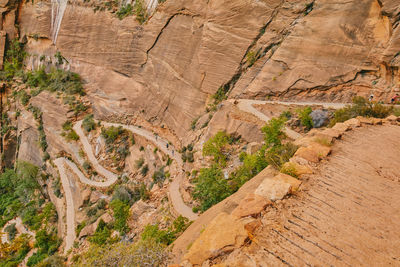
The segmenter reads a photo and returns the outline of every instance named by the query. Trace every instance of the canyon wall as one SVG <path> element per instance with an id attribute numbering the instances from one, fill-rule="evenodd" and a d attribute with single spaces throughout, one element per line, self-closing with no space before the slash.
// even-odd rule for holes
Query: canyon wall
<path id="1" fill-rule="evenodd" d="M 69 1 L 64 11 L 52 1 L 24 2 L 16 15 L 15 6 L 12 2 L 2 3 L 3 30 L 7 31 L 9 40 L 15 36 L 15 28 L 9 25 L 17 18 L 21 39 L 27 38 L 27 49 L 30 54 L 29 67 L 34 68 L 40 64 L 40 55 L 53 56 L 57 50 L 68 60 L 70 68 L 84 76 L 88 95 L 96 117 L 121 116 L 141 117 L 154 125 L 164 125 L 179 137 L 185 136 L 189 131 L 191 121 L 204 113 L 208 99 L 222 86 L 229 88 L 228 98 L 263 98 L 270 97 L 312 99 L 323 101 L 348 102 L 354 94 L 366 95 L 373 94 L 386 102 L 399 85 L 400 19 L 400 8 L 395 0 L 338 1 L 316 0 L 222 0 L 200 1 L 168 0 L 158 6 L 147 21 L 141 26 L 132 15 L 120 20 L 110 11 L 94 11 L 96 2 Z M 55 39 L 55 26 L 60 25 Z"/>

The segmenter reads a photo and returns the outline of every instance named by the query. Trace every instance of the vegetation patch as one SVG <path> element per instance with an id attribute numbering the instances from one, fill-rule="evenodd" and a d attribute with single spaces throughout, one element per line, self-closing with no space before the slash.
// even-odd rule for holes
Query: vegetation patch
<path id="1" fill-rule="evenodd" d="M 353 103 L 341 109 L 335 110 L 334 116 L 329 125 L 332 126 L 339 122 L 343 122 L 350 119 L 358 116 L 371 117 L 380 118 L 384 118 L 395 111 L 394 106 L 385 106 L 379 103 L 371 102 L 366 99 L 358 96 L 353 98 Z"/>
<path id="2" fill-rule="evenodd" d="M 197 176 L 194 180 L 195 187 L 192 195 L 195 200 L 199 201 L 199 206 L 195 207 L 193 211 L 204 211 L 236 192 L 239 188 L 269 165 L 271 165 L 278 169 L 293 156 L 298 147 L 289 142 L 285 142 L 286 136 L 283 130 L 286 120 L 287 119 L 283 117 L 271 119 L 262 129 L 264 136 L 265 143 L 256 153 L 249 155 L 244 152 L 240 154 L 241 165 L 231 172 L 226 178 L 222 169 L 226 166 L 227 154 L 223 152 L 229 143 L 235 142 L 235 139 L 226 135 L 226 133 L 220 132 L 208 140 L 203 147 L 203 155 L 213 155 L 213 165 L 209 168 L 202 168 Z"/>

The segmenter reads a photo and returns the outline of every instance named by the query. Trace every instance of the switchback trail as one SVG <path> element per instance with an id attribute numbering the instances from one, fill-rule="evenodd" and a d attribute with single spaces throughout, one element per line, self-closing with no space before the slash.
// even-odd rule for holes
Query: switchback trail
<path id="1" fill-rule="evenodd" d="M 75 216 L 74 207 L 68 174 L 65 169 L 66 165 L 76 174 L 81 182 L 90 186 L 99 187 L 108 187 L 114 184 L 118 179 L 118 175 L 104 168 L 98 161 L 94 154 L 93 149 L 89 141 L 82 128 L 82 120 L 75 123 L 73 127 L 74 131 L 78 134 L 81 143 L 89 161 L 92 165 L 98 174 L 105 178 L 105 181 L 94 181 L 87 178 L 73 162 L 65 158 L 56 158 L 55 163 L 59 171 L 66 198 L 67 210 L 67 232 L 65 252 L 71 248 L 76 237 L 75 232 Z M 169 195 L 173 206 L 177 213 L 193 221 L 197 219 L 198 215 L 193 212 L 191 208 L 184 203 L 179 189 L 185 174 L 183 167 L 183 162 L 181 156 L 171 144 L 165 140 L 151 132 L 140 127 L 117 123 L 101 122 L 104 126 L 108 127 L 112 126 L 117 127 L 121 127 L 145 138 L 153 143 L 162 151 L 177 162 L 178 166 L 181 170 L 169 186 Z M 262 101 L 260 100 L 240 99 L 240 100 L 228 100 L 232 102 L 238 101 L 238 108 L 245 112 L 252 114 L 263 121 L 267 122 L 271 119 L 263 113 L 257 110 L 253 105 L 262 104 L 299 105 L 307 106 L 315 105 L 322 106 L 326 108 L 341 108 L 347 104 L 333 103 L 303 102 Z M 300 134 L 286 127 L 286 132 L 290 138 L 294 139 L 301 138 Z"/>
<path id="2" fill-rule="evenodd" d="M 342 108 L 346 106 L 346 104 L 340 103 L 332 103 L 310 102 L 294 102 L 272 101 L 253 100 L 249 99 L 238 99 L 236 100 L 232 99 L 228 101 L 233 103 L 237 102 L 237 107 L 241 110 L 248 113 L 252 114 L 264 122 L 268 122 L 271 118 L 267 116 L 263 113 L 255 108 L 254 105 L 274 104 L 292 106 L 290 105 L 307 106 L 321 106 L 325 108 L 330 108 L 337 109 Z M 286 126 L 285 132 L 289 138 L 294 139 L 298 139 L 302 135 L 294 131 L 287 127 Z"/>

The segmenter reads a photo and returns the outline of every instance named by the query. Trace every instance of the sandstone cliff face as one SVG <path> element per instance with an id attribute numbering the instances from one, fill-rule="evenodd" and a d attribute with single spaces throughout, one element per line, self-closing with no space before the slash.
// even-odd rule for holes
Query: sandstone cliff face
<path id="1" fill-rule="evenodd" d="M 400 43 L 398 7 L 395 0 L 341 1 L 334 2 L 319 0 L 313 2 L 306 0 L 279 1 L 275 0 L 191 1 L 167 1 L 159 6 L 147 22 L 141 26 L 132 15 L 122 20 L 107 11 L 93 11 L 93 4 L 77 1 L 69 2 L 66 8 L 55 45 L 52 41 L 52 5 L 50 1 L 23 3 L 19 17 L 21 36 L 36 36 L 40 39 L 28 38 L 28 49 L 31 55 L 37 54 L 36 61 L 32 60 L 31 65 L 37 65 L 41 54 L 53 55 L 57 49 L 67 58 L 72 68 L 83 75 L 87 81 L 88 93 L 97 117 L 120 115 L 142 116 L 153 124 L 168 126 L 179 138 L 185 135 L 192 120 L 203 113 L 207 98 L 225 83 L 231 88 L 230 98 L 276 96 L 310 98 L 324 100 L 348 101 L 354 94 L 367 95 L 371 93 L 386 99 L 399 83 L 398 75 Z M 251 68 L 246 56 L 251 51 L 259 58 Z M 7 28 L 6 23 L 12 15 L 12 11 L 3 21 L 3 28 Z M 9 37 L 14 34 L 9 30 Z"/>
<path id="2" fill-rule="evenodd" d="M 317 98 L 323 100 L 346 100 L 352 95 L 373 93 L 377 96 L 382 95 L 386 96 L 399 82 L 397 53 L 399 49 L 398 7 L 391 1 L 337 1 L 333 3 L 329 1 L 315 1 L 312 12 L 292 26 L 291 32 L 276 44 L 278 46 L 270 58 L 263 58 L 258 61 L 254 69 L 243 75 L 234 90 L 233 95 L 263 96 L 270 95 L 289 97 L 298 95 L 304 98 Z"/>
<path id="3" fill-rule="evenodd" d="M 82 74 L 88 83 L 88 92 L 97 116 L 107 116 L 111 114 L 140 114 L 154 123 L 166 124 L 180 136 L 188 130 L 190 121 L 204 112 L 204 104 L 208 96 L 213 93 L 222 85 L 230 80 L 245 55 L 248 48 L 263 26 L 272 15 L 279 1 L 236 1 L 168 1 L 161 5 L 145 25 L 139 25 L 133 16 L 128 17 L 121 21 L 108 11 L 93 13 L 93 8 L 80 2 L 69 3 L 65 11 L 55 48 L 50 40 L 51 32 L 51 2 L 26 3 L 22 8 L 20 17 L 21 23 L 21 33 L 28 36 L 39 35 L 38 41 L 29 37 L 28 48 L 31 54 L 53 54 L 56 48 L 67 58 L 74 70 Z"/>

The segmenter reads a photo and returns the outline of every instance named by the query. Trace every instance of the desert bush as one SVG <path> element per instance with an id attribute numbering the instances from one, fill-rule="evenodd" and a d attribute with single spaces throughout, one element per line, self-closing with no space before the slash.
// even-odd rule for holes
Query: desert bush
<path id="1" fill-rule="evenodd" d="M 146 5 L 144 1 L 145 0 L 136 0 L 133 9 L 134 7 L 134 12 L 136 16 L 136 20 L 141 24 L 143 24 L 148 18 L 148 14 L 146 9 Z"/>
<path id="2" fill-rule="evenodd" d="M 281 167 L 280 172 L 297 178 L 298 177 L 298 173 L 296 169 L 296 168 L 293 163 L 289 163 Z"/>
<path id="3" fill-rule="evenodd" d="M 202 168 L 197 178 L 194 179 L 195 189 L 194 187 L 193 197 L 200 202 L 199 210 L 204 211 L 218 203 L 227 197 L 232 194 L 232 190 L 224 176 L 221 170 L 217 165 L 213 165 L 212 167 L 208 168 Z"/>
<path id="4" fill-rule="evenodd" d="M 96 125 L 98 125 L 95 123 L 93 114 L 91 114 L 84 117 L 82 124 L 83 129 L 87 132 L 89 132 L 96 129 Z"/>
<path id="5" fill-rule="evenodd" d="M 135 166 L 138 170 L 139 169 L 143 166 L 144 162 L 145 162 L 143 157 L 139 158 L 139 159 L 135 161 Z"/>
<path id="6" fill-rule="evenodd" d="M 228 158 L 227 148 L 230 140 L 230 136 L 225 132 L 221 131 L 216 134 L 216 135 L 212 137 L 204 144 L 203 149 L 203 155 L 206 156 L 212 156 L 215 163 L 217 163 L 219 166 L 224 167 Z"/>
<path id="7" fill-rule="evenodd" d="M 7 234 L 8 239 L 11 241 L 13 241 L 16 236 L 17 232 L 16 225 L 14 222 L 13 224 L 9 224 L 4 230 Z"/>
<path id="8" fill-rule="evenodd" d="M 277 169 L 280 169 L 283 164 L 289 161 L 290 158 L 294 155 L 298 148 L 297 146 L 292 143 L 286 143 L 286 144 L 274 147 L 266 151 L 266 159 L 268 163 L 268 164 L 273 166 Z"/>
<path id="9" fill-rule="evenodd" d="M 152 177 L 153 179 L 153 183 L 158 184 L 161 186 L 164 181 L 166 177 L 165 170 L 164 172 L 164 167 L 161 167 L 161 168 L 155 171 Z"/>
<path id="10" fill-rule="evenodd" d="M 128 16 L 133 14 L 133 6 L 130 4 L 125 5 L 121 6 L 119 10 L 118 10 L 116 14 L 119 19 L 121 20 Z"/>
<path id="11" fill-rule="evenodd" d="M 102 135 L 105 139 L 107 144 L 110 144 L 115 142 L 116 140 L 123 132 L 124 131 L 122 127 L 116 127 L 112 126 L 108 128 L 102 128 Z"/>
<path id="12" fill-rule="evenodd" d="M 285 123 L 285 119 L 279 118 L 273 118 L 261 129 L 264 134 L 264 138 L 267 148 L 270 148 L 275 146 L 279 146 L 282 144 L 282 140 L 286 137 L 286 135 L 283 131 L 283 128 Z"/>
<path id="13" fill-rule="evenodd" d="M 257 53 L 254 51 L 252 50 L 250 51 L 246 54 L 247 62 L 250 68 L 257 60 Z"/>
<path id="14" fill-rule="evenodd" d="M 305 130 L 309 130 L 314 127 L 312 118 L 310 115 L 312 112 L 312 108 L 310 107 L 306 107 L 302 109 L 297 109 L 297 111 L 296 111 L 299 117 L 301 124 L 307 129 Z"/>
<path id="15" fill-rule="evenodd" d="M 371 102 L 364 98 L 359 96 L 353 98 L 353 103 L 341 109 L 335 110 L 334 116 L 329 125 L 332 126 L 339 122 L 343 122 L 352 118 L 359 116 L 382 118 L 388 117 L 387 116 L 394 111 L 392 106 L 385 106 L 379 103 Z"/>
<path id="16" fill-rule="evenodd" d="M 141 168 L 140 174 L 141 172 L 142 176 L 146 176 L 149 170 L 149 168 L 147 164 L 145 165 Z"/>
<path id="17" fill-rule="evenodd" d="M 115 221 L 114 224 L 114 228 L 120 232 L 121 234 L 125 234 L 129 229 L 127 225 L 127 220 L 129 216 L 129 208 L 130 208 L 129 204 L 118 199 L 114 199 L 110 204 L 111 207 L 113 211 Z"/>

